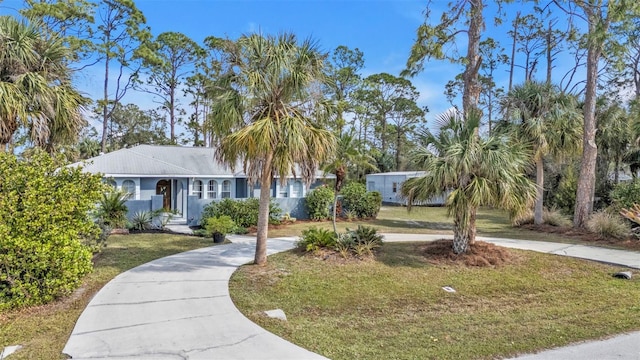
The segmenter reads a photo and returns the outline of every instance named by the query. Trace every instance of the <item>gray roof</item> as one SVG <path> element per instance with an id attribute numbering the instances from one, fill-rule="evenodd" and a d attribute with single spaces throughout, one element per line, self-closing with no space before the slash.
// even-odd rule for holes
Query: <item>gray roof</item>
<path id="1" fill-rule="evenodd" d="M 101 173 L 107 176 L 132 176 L 147 177 L 156 176 L 189 177 L 200 176 L 204 177 L 213 176 L 245 177 L 242 166 L 238 166 L 234 172 L 228 167 L 214 160 L 215 149 L 202 147 L 162 146 L 147 145 L 140 145 L 135 147 L 122 149 L 95 157 L 82 162 L 76 163 L 70 166 L 83 165 L 85 171 L 93 173 Z"/>
<path id="2" fill-rule="evenodd" d="M 69 165 L 70 166 L 83 166 L 85 172 L 100 173 L 108 177 L 242 177 L 246 177 L 242 164 L 238 164 L 233 171 L 227 166 L 218 162 L 214 159 L 215 149 L 202 147 L 164 146 L 150 145 L 139 145 L 135 147 L 122 149 Z M 322 178 L 331 178 L 331 175 L 323 175 L 319 170 L 315 177 Z"/>
<path id="3" fill-rule="evenodd" d="M 417 177 L 426 175 L 426 171 L 399 171 L 395 172 L 377 173 L 370 174 L 367 174 L 367 176 L 400 176 L 413 177 Z"/>

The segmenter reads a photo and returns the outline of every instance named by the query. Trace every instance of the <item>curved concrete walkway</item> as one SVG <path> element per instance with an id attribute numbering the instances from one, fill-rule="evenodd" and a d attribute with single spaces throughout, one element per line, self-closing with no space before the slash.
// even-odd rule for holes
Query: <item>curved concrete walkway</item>
<path id="1" fill-rule="evenodd" d="M 63 351 L 74 359 L 292 359 L 300 360 L 325 358 L 295 345 L 264 330 L 243 316 L 233 305 L 228 293 L 228 280 L 237 267 L 253 260 L 256 238 L 236 236 L 231 244 L 200 249 L 162 258 L 140 266 L 119 275 L 98 292 L 81 315 Z M 527 360 L 562 359 L 609 359 L 640 360 L 640 331 L 606 340 L 590 342 L 520 357 Z M 595 260 L 640 269 L 640 253 L 585 246 L 510 239 L 478 238 L 502 246 Z M 385 241 L 426 241 L 447 238 L 445 235 L 385 234 Z M 295 238 L 278 238 L 267 241 L 270 254 L 291 249 L 295 244 Z"/>

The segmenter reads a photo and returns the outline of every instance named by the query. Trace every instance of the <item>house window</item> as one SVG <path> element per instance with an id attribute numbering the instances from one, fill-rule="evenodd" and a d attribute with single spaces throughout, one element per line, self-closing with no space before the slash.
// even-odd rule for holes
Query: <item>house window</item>
<path id="1" fill-rule="evenodd" d="M 288 196 L 288 184 L 284 184 L 286 185 L 280 185 L 279 190 L 279 192 L 278 197 L 283 198 L 287 198 Z"/>
<path id="2" fill-rule="evenodd" d="M 222 184 L 221 198 L 231 198 L 231 181 L 229 180 L 224 180 Z"/>
<path id="3" fill-rule="evenodd" d="M 135 199 L 136 190 L 136 186 L 134 181 L 132 180 L 124 180 L 122 184 L 121 188 L 123 192 L 128 194 L 128 198 L 131 199 Z"/>
<path id="4" fill-rule="evenodd" d="M 294 198 L 298 198 L 302 197 L 303 191 L 302 182 L 300 181 L 295 181 L 292 186 L 291 197 Z"/>
<path id="5" fill-rule="evenodd" d="M 208 187 L 207 198 L 213 199 L 217 199 L 218 185 L 217 181 L 213 180 L 210 180 L 208 184 Z"/>
<path id="6" fill-rule="evenodd" d="M 104 180 L 105 183 L 113 188 L 114 190 L 117 189 L 117 185 L 115 180 L 111 178 Z"/>
<path id="7" fill-rule="evenodd" d="M 197 196 L 199 198 L 197 199 L 202 199 L 203 191 L 203 186 L 202 181 L 199 180 L 195 180 L 193 184 L 193 195 Z"/>
<path id="8" fill-rule="evenodd" d="M 397 182 L 393 182 L 392 187 L 392 191 L 393 193 L 397 193 Z"/>

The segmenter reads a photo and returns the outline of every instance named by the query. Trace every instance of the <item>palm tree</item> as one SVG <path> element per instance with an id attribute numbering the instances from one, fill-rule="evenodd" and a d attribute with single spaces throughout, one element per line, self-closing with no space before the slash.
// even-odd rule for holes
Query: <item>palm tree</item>
<path id="1" fill-rule="evenodd" d="M 565 154 L 577 151 L 580 147 L 582 136 L 581 115 L 574 97 L 560 93 L 551 84 L 533 81 L 528 81 L 523 84 L 516 86 L 510 91 L 505 100 L 515 117 L 515 121 L 508 124 L 507 128 L 514 131 L 517 138 L 532 145 L 533 149 L 533 160 L 535 164 L 537 191 L 534 214 L 534 224 L 543 224 L 544 164 L 545 156 L 550 155 L 554 158 L 559 159 Z"/>
<path id="2" fill-rule="evenodd" d="M 358 149 L 353 132 L 342 134 L 337 141 L 337 148 L 335 152 L 328 162 L 323 167 L 324 172 L 335 174 L 333 212 L 332 217 L 334 233 L 337 235 L 336 219 L 337 215 L 337 203 L 339 194 L 343 184 L 348 176 L 349 167 L 356 166 L 360 169 L 377 171 L 377 167 L 374 165 L 375 159 L 371 156 L 365 153 L 361 153 Z"/>
<path id="3" fill-rule="evenodd" d="M 60 38 L 54 34 L 45 35 L 37 24 L 20 21 L 3 15 L 0 19 L 0 143 L 5 149 L 12 141 L 15 132 L 21 127 L 26 129 L 33 144 L 53 152 L 57 144 L 73 142 L 85 122 L 81 115 L 81 111 L 87 100 L 70 85 L 71 72 L 67 65 L 71 53 Z"/>
<path id="4" fill-rule="evenodd" d="M 478 134 L 481 116 L 479 112 L 473 111 L 464 119 L 463 115 L 454 108 L 437 117 L 438 134 L 434 134 L 427 130 L 423 134 L 422 146 L 412 153 L 413 160 L 427 172 L 425 176 L 410 179 L 404 182 L 401 188 L 401 193 L 408 201 L 409 206 L 416 201 L 425 201 L 435 196 L 448 193 L 446 200 L 448 215 L 454 217 L 454 234 L 453 251 L 457 254 L 464 253 L 475 240 L 476 230 L 476 213 L 479 206 L 488 205 L 508 209 L 516 213 L 527 207 L 535 197 L 535 186 L 525 175 L 529 155 L 527 149 L 505 136 L 491 136 L 482 139 Z"/>
<path id="5" fill-rule="evenodd" d="M 250 181 L 261 185 L 255 263 L 260 265 L 266 263 L 266 242 L 268 231 L 270 188 L 276 175 L 284 186 L 289 175 L 298 176 L 308 185 L 314 179 L 319 165 L 331 156 L 335 149 L 335 135 L 317 125 L 332 113 L 321 99 L 315 97 L 313 92 L 323 80 L 323 56 L 313 41 L 305 40 L 299 44 L 293 34 L 282 34 L 276 37 L 253 34 L 240 37 L 236 42 L 228 41 L 220 42 L 220 50 L 228 67 L 217 85 L 212 114 L 216 120 L 217 132 L 221 137 L 217 153 L 218 159 L 233 166 L 238 162 L 242 162 Z"/>

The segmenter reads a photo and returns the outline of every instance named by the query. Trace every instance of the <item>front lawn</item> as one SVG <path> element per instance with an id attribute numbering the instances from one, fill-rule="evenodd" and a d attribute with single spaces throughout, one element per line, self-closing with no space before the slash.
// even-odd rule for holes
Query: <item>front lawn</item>
<path id="1" fill-rule="evenodd" d="M 391 243 L 384 245 L 376 261 L 342 263 L 307 257 L 295 251 L 270 256 L 267 267 L 244 266 L 234 274 L 230 286 L 233 300 L 245 315 L 263 327 L 301 346 L 335 360 L 344 359 L 487 359 L 565 345 L 577 341 L 596 338 L 640 329 L 640 279 L 622 280 L 611 277 L 617 268 L 577 259 L 513 250 L 518 260 L 512 264 L 494 268 L 479 268 L 446 264 L 430 265 L 418 251 L 420 243 Z M 288 317 L 288 322 L 266 318 L 261 311 L 282 308 Z M 452 287 L 457 291 L 451 294 L 443 290 L 444 285 Z"/>
<path id="2" fill-rule="evenodd" d="M 118 274 L 134 267 L 159 258 L 194 249 L 213 245 L 210 239 L 188 236 L 164 234 L 138 234 L 126 236 L 116 235 L 109 237 L 107 246 L 95 259 L 94 271 L 86 277 L 81 288 L 69 297 L 45 306 L 28 308 L 20 311 L 9 311 L 0 313 L 0 352 L 5 346 L 22 345 L 23 349 L 10 356 L 11 360 L 28 359 L 65 359 L 62 350 L 72 331 L 76 321 L 94 294 Z"/>

